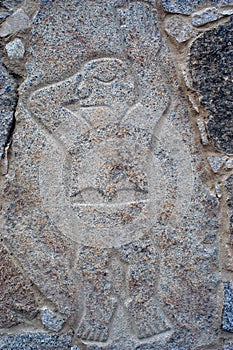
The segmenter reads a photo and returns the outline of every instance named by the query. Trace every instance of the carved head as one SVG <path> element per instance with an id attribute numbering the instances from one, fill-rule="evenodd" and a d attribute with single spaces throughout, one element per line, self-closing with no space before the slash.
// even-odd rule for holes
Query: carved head
<path id="1" fill-rule="evenodd" d="M 137 96 L 137 92 L 135 82 L 126 65 L 121 60 L 114 58 L 102 58 L 100 59 L 92 60 L 85 65 L 82 70 L 82 80 L 77 91 L 80 101 L 81 107 L 106 106 L 114 108 L 117 110 L 127 108 L 133 105 Z"/>

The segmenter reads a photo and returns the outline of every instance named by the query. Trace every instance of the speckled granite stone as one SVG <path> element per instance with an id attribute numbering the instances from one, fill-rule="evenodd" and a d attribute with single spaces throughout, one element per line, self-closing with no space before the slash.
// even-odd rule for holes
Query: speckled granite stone
<path id="1" fill-rule="evenodd" d="M 224 350 L 233 350 L 233 342 L 229 340 L 228 342 L 227 339 L 224 343 Z"/>
<path id="2" fill-rule="evenodd" d="M 0 159 L 2 156 L 4 151 L 4 147 L 8 141 L 11 131 L 13 125 L 14 111 L 16 106 L 17 100 L 17 80 L 8 72 L 4 66 L 0 62 L 0 112 L 1 116 L 0 129 Z"/>
<path id="3" fill-rule="evenodd" d="M 24 57 L 25 51 L 25 47 L 23 41 L 19 39 L 14 39 L 13 41 L 9 42 L 6 46 L 6 51 L 8 56 L 11 60 L 16 59 L 21 59 Z"/>
<path id="4" fill-rule="evenodd" d="M 229 219 L 230 225 L 230 232 L 233 233 L 233 175 L 232 175 L 226 180 L 225 184 L 227 193 L 227 202 L 229 211 L 228 212 Z"/>
<path id="5" fill-rule="evenodd" d="M 203 0 L 162 0 L 162 3 L 166 11 L 173 13 L 177 13 L 189 15 L 191 12 L 200 8 L 200 10 L 203 6 L 214 5 L 218 5 L 222 6 L 227 5 L 232 5 L 233 1 L 231 0 L 207 0 L 209 1 Z"/>
<path id="6" fill-rule="evenodd" d="M 205 107 L 208 112 L 207 126 L 210 137 L 215 147 L 221 151 L 232 154 L 233 152 L 233 132 L 232 101 L 233 92 L 232 83 L 232 71 L 233 59 L 231 46 L 233 19 L 225 24 L 221 25 L 214 29 L 207 31 L 194 42 L 191 47 L 190 68 L 193 80 L 193 86 L 201 95 L 201 104 Z"/>
<path id="7" fill-rule="evenodd" d="M 20 31 L 22 31 L 29 28 L 30 26 L 30 20 L 26 13 L 22 10 L 24 9 L 18 9 L 10 16 L 6 18 L 5 22 L 2 23 L 0 27 L 0 37 L 6 37 L 10 35 L 14 34 Z"/>
<path id="8" fill-rule="evenodd" d="M 175 40 L 180 43 L 184 42 L 188 40 L 197 34 L 197 32 L 191 25 L 187 20 L 180 16 L 174 16 L 166 18 L 165 23 L 165 29 L 168 34 Z"/>
<path id="9" fill-rule="evenodd" d="M 51 334 L 40 332 L 36 332 L 34 333 L 30 333 L 10 335 L 4 335 L 4 334 L 0 336 L 0 349 L 3 350 L 67 350 L 71 348 L 72 334 L 67 333 L 61 334 Z"/>
<path id="10" fill-rule="evenodd" d="M 64 323 L 64 321 L 61 317 L 51 310 L 49 308 L 45 307 L 42 311 L 41 309 L 41 320 L 43 325 L 48 329 L 54 331 L 59 331 L 61 330 Z"/>
<path id="11" fill-rule="evenodd" d="M 213 7 L 209 7 L 202 10 L 196 12 L 192 14 L 192 25 L 198 27 L 206 24 L 217 20 L 219 18 L 219 14 L 218 13 L 217 8 Z"/>
<path id="12" fill-rule="evenodd" d="M 229 282 L 224 284 L 224 288 L 225 296 L 223 313 L 222 318 L 222 329 L 229 332 L 233 333 L 233 312 L 232 314 L 233 306 L 233 295 L 232 284 Z"/>
<path id="13" fill-rule="evenodd" d="M 224 183 L 225 185 L 226 196 L 227 208 L 228 226 L 228 230 L 227 241 L 225 245 L 225 253 L 226 251 L 224 262 L 224 267 L 229 271 L 233 271 L 233 174 L 226 179 Z"/>
<path id="14" fill-rule="evenodd" d="M 16 265 L 11 254 L 7 250 L 1 243 L 0 246 L 0 328 L 7 328 L 25 322 L 25 320 L 34 318 L 38 312 L 38 308 L 35 296 L 32 285 L 28 278 L 24 277 L 22 272 Z"/>
<path id="15" fill-rule="evenodd" d="M 4 193 L 7 200 L 4 206 L 4 240 L 27 271 L 40 292 L 49 302 L 55 313 L 62 314 L 67 325 L 75 330 L 74 343 L 82 349 L 132 349 L 194 350 L 215 342 L 218 335 L 219 312 L 217 304 L 219 290 L 217 233 L 219 228 L 219 203 L 207 187 L 207 176 L 202 158 L 193 136 L 192 124 L 185 98 L 179 88 L 171 55 L 169 49 L 158 28 L 157 13 L 154 2 L 105 0 L 76 2 L 71 0 L 63 1 L 42 1 L 33 23 L 27 78 L 19 90 L 20 98 L 16 116 L 17 122 L 13 145 L 10 172 L 5 176 Z"/>

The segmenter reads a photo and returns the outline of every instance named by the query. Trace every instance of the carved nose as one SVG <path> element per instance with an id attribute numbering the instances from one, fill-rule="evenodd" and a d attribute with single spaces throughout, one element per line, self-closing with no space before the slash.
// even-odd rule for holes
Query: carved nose
<path id="1" fill-rule="evenodd" d="M 80 99 L 84 99 L 88 97 L 89 97 L 90 93 L 91 95 L 91 90 L 89 88 L 82 86 L 84 87 L 79 87 L 77 90 L 78 95 Z"/>

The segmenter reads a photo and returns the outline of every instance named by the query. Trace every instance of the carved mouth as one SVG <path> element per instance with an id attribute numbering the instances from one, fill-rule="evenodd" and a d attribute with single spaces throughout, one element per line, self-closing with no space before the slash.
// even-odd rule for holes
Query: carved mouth
<path id="1" fill-rule="evenodd" d="M 109 107 L 109 106 L 108 104 L 100 103 L 91 104 L 83 102 L 80 101 L 80 107 L 82 108 L 86 108 L 101 107 Z"/>
<path id="2" fill-rule="evenodd" d="M 94 207 L 92 208 L 103 207 L 122 208 L 134 205 L 144 205 L 150 202 L 149 201 L 148 199 L 145 200 L 137 200 L 126 202 L 113 202 L 107 203 L 107 202 L 89 203 L 75 203 L 74 206 L 78 208 L 79 207 Z"/>
<path id="3" fill-rule="evenodd" d="M 113 194 L 105 195 L 101 194 L 97 189 L 91 188 L 87 188 L 71 196 L 71 202 L 76 206 L 94 206 L 92 207 L 101 206 L 115 206 L 119 207 L 131 205 L 137 203 L 143 204 L 148 202 L 148 193 L 144 191 L 136 191 L 132 189 L 122 189 Z"/>

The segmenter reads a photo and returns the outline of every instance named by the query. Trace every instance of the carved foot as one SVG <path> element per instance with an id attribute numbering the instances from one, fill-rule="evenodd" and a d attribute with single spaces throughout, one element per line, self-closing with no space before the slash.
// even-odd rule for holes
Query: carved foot
<path id="1" fill-rule="evenodd" d="M 81 322 L 78 328 L 77 333 L 78 337 L 79 337 L 84 340 L 93 341 L 103 342 L 107 341 L 109 334 L 109 330 L 108 325 L 95 322 L 89 320 L 84 318 Z"/>
<path id="2" fill-rule="evenodd" d="M 109 334 L 109 326 L 111 318 L 112 317 L 117 306 L 117 300 L 114 298 L 110 298 L 101 303 L 98 299 L 98 305 L 92 304 L 86 304 L 86 311 L 77 330 L 77 336 L 84 340 L 93 341 L 104 342 L 108 340 Z"/>
<path id="3" fill-rule="evenodd" d="M 125 303 L 128 310 L 134 321 L 138 338 L 141 339 L 151 337 L 166 331 L 171 328 L 168 322 L 165 318 L 159 307 L 154 299 L 152 299 L 145 301 L 138 301 L 131 299 Z"/>

